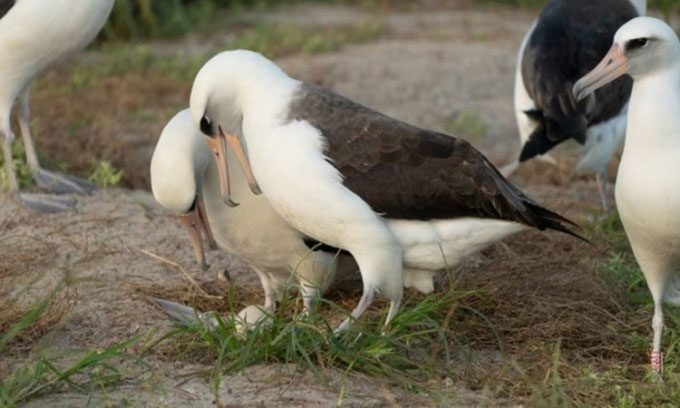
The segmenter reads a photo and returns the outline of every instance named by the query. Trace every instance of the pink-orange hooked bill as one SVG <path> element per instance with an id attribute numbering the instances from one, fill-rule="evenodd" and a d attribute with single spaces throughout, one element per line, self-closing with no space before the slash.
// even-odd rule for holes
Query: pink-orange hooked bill
<path id="1" fill-rule="evenodd" d="M 589 95 L 598 89 L 627 73 L 628 67 L 628 60 L 625 55 L 622 48 L 618 44 L 614 44 L 601 62 L 589 73 L 577 81 L 573 88 L 574 95 L 578 101 L 585 99 Z"/>

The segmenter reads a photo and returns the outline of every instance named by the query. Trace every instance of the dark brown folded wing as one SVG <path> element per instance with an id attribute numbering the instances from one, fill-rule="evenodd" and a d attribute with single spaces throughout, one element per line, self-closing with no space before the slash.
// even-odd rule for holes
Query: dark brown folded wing
<path id="1" fill-rule="evenodd" d="M 16 0 L 0 0 L 0 19 L 2 19 L 7 13 L 15 4 Z"/>
<path id="2" fill-rule="evenodd" d="M 290 119 L 307 121 L 320 130 L 327 143 L 326 157 L 343 174 L 345 186 L 361 197 L 377 212 L 388 218 L 425 220 L 470 217 L 498 219 L 518 222 L 542 229 L 546 228 L 563 229 L 552 224 L 570 222 L 537 205 L 504 178 L 486 158 L 466 141 L 415 127 L 388 117 L 316 85 L 304 83 L 291 104 Z"/>

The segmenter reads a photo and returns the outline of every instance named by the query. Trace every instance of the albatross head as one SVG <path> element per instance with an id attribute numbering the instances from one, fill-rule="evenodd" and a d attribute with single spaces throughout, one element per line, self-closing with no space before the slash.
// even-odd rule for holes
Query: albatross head
<path id="1" fill-rule="evenodd" d="M 669 69 L 678 69 L 677 65 L 680 60 L 680 42 L 673 29 L 662 21 L 651 17 L 638 17 L 623 25 L 616 33 L 612 47 L 601 63 L 574 85 L 573 92 L 577 99 L 581 100 L 596 90 L 623 75 L 628 74 L 636 80 L 655 73 Z"/>
<path id="2" fill-rule="evenodd" d="M 207 266 L 203 241 L 212 239 L 210 231 L 202 204 L 201 197 L 201 186 L 203 182 L 203 176 L 211 159 L 211 154 L 202 141 L 200 133 L 192 120 L 188 110 L 184 110 L 173 117 L 164 129 L 155 148 L 151 162 L 150 171 L 152 191 L 157 202 L 162 206 L 173 213 L 189 234 L 197 260 L 204 270 Z"/>
<path id="3" fill-rule="evenodd" d="M 242 125 L 245 106 L 250 102 L 257 90 L 266 92 L 269 81 L 286 76 L 278 66 L 258 53 L 244 50 L 224 51 L 211 59 L 203 66 L 195 78 L 190 97 L 190 109 L 192 118 L 203 134 L 218 164 L 223 199 L 226 204 L 232 206 L 238 205 L 230 199 L 228 168 L 226 161 L 226 151 L 227 145 L 233 149 L 253 193 L 260 194 L 261 192 L 252 172 L 244 143 L 238 135 L 242 133 Z"/>

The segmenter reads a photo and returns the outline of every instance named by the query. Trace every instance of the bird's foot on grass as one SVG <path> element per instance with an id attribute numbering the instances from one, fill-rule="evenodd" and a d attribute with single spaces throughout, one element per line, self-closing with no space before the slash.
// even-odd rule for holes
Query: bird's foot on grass
<path id="1" fill-rule="evenodd" d="M 179 324 L 188 327 L 199 325 L 203 326 L 212 332 L 215 332 L 218 326 L 218 321 L 212 312 L 201 313 L 190 307 L 178 303 L 156 298 L 153 298 L 153 300 L 163 313 L 173 319 Z"/>
<path id="2" fill-rule="evenodd" d="M 34 212 L 45 214 L 57 213 L 67 211 L 71 211 L 75 208 L 76 200 L 72 197 L 63 197 L 45 194 L 36 194 L 18 193 L 18 199 L 22 206 Z"/>
<path id="3" fill-rule="evenodd" d="M 38 186 L 54 194 L 75 194 L 88 195 L 97 189 L 95 185 L 85 180 L 75 177 L 53 172 L 43 169 L 38 169 L 33 176 Z"/>

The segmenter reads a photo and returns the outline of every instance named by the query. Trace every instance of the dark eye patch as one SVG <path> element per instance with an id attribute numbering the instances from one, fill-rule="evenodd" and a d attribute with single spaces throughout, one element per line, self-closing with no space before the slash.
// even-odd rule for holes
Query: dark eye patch
<path id="1" fill-rule="evenodd" d="M 649 43 L 650 40 L 647 38 L 637 38 L 639 39 L 634 39 L 627 42 L 626 47 L 626 51 L 632 51 L 640 49 L 646 47 Z"/>
<path id="2" fill-rule="evenodd" d="M 201 119 L 200 124 L 200 128 L 202 133 L 203 133 L 207 136 L 215 136 L 215 133 L 213 128 L 212 123 L 205 115 Z"/>

